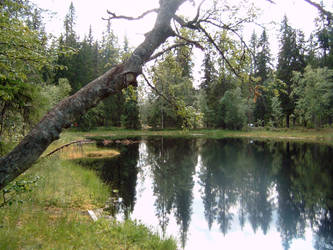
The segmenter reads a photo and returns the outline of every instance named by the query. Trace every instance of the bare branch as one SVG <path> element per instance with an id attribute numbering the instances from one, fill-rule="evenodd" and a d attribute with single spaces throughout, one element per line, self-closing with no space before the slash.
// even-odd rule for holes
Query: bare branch
<path id="1" fill-rule="evenodd" d="M 157 8 L 153 9 L 147 11 L 143 13 L 139 16 L 137 17 L 133 17 L 125 16 L 121 15 L 119 16 L 112 12 L 108 10 L 107 9 L 107 13 L 111 16 L 108 18 L 102 18 L 105 20 L 119 19 L 132 20 L 130 21 L 134 20 L 138 20 L 141 19 L 147 15 L 154 12 L 157 13 L 159 12 L 159 9 Z"/>
<path id="2" fill-rule="evenodd" d="M 215 42 L 213 38 L 211 36 L 203 27 L 199 26 L 200 31 L 204 33 L 206 37 L 209 41 L 215 48 L 220 54 L 222 58 L 227 64 L 235 75 L 239 77 L 241 77 L 240 76 L 236 70 L 231 64 L 227 58 L 226 57 L 224 53 L 220 48 Z"/>
<path id="3" fill-rule="evenodd" d="M 196 28 L 195 24 L 198 23 L 199 18 L 200 14 L 201 8 L 203 4 L 206 0 L 202 0 L 198 7 L 196 15 L 191 21 L 187 22 L 186 22 L 180 17 L 176 15 L 174 16 L 174 20 L 178 22 L 182 27 L 187 27 L 191 29 L 196 29 Z"/>
<path id="4" fill-rule="evenodd" d="M 96 142 L 91 140 L 86 139 L 84 140 L 79 140 L 73 141 L 64 145 L 61 145 L 63 146 L 57 148 L 46 155 L 45 157 L 47 157 L 61 150 L 66 147 L 70 146 L 74 144 L 81 144 L 79 145 L 92 143 Z"/>
<path id="5" fill-rule="evenodd" d="M 180 38 L 180 39 L 185 41 L 189 44 L 191 44 L 198 48 L 202 50 L 204 50 L 204 47 L 197 41 L 192 40 L 177 34 L 176 33 L 176 37 Z"/>
<path id="6" fill-rule="evenodd" d="M 196 16 L 195 17 L 192 21 L 189 22 L 191 23 L 196 23 L 198 21 L 200 14 L 201 8 L 203 4 L 206 0 L 202 0 L 198 7 Z"/>
<path id="7" fill-rule="evenodd" d="M 238 30 L 236 30 L 230 26 L 226 25 L 220 25 L 213 22 L 209 20 L 205 20 L 204 22 L 211 24 L 216 27 L 230 31 L 237 36 L 242 44 L 243 44 L 247 51 L 250 51 L 248 52 L 252 53 L 247 44 L 244 40 L 242 36 L 236 31 Z M 244 19 L 243 21 L 245 21 Z"/>
<path id="8" fill-rule="evenodd" d="M 190 45 L 190 43 L 186 42 L 182 43 L 177 43 L 167 48 L 162 51 L 157 53 L 151 57 L 145 62 L 147 62 L 151 61 L 161 56 L 165 53 L 173 49 L 184 46 Z"/>
<path id="9" fill-rule="evenodd" d="M 306 2 L 318 9 L 322 14 L 326 15 L 329 20 L 333 20 L 333 14 L 325 9 L 320 4 L 316 3 L 311 0 L 303 0 Z"/>
<path id="10" fill-rule="evenodd" d="M 160 93 L 158 89 L 153 86 L 149 81 L 145 75 L 145 74 L 142 73 L 142 75 L 145 81 L 148 85 L 151 88 L 160 96 L 164 99 L 170 104 L 176 107 L 177 109 L 177 105 L 174 103 L 168 98 L 161 93 Z"/>
<path id="11" fill-rule="evenodd" d="M 173 19 L 181 25 L 179 26 L 186 27 L 187 27 L 187 24 L 189 23 L 187 23 L 180 17 L 176 15 L 174 15 Z"/>

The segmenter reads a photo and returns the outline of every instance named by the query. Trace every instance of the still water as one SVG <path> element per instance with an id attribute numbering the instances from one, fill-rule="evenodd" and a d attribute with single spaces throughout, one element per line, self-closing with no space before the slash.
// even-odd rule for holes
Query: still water
<path id="1" fill-rule="evenodd" d="M 122 153 L 113 159 L 99 159 L 79 160 L 81 164 L 97 169 L 102 179 L 110 185 L 119 202 L 114 205 L 112 212 L 119 218 L 129 217 L 140 221 L 158 231 L 163 235 L 171 235 L 177 238 L 180 248 L 192 250 L 205 249 L 333 249 L 333 147 L 320 145 L 280 142 L 264 142 L 236 139 L 175 139 L 156 137 L 141 139 L 129 145 L 111 144 L 107 147 L 116 147 Z"/>

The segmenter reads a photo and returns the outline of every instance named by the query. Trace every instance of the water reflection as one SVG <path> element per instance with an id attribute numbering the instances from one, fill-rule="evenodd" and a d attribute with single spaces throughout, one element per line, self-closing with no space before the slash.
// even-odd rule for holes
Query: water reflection
<path id="1" fill-rule="evenodd" d="M 84 166 L 90 167 L 97 170 L 104 182 L 105 182 L 111 186 L 112 194 L 113 198 L 117 198 L 119 202 L 115 202 L 110 211 L 113 215 L 120 214 L 127 218 L 133 210 L 135 205 L 136 197 L 136 189 L 138 169 L 137 167 L 139 154 L 138 147 L 139 149 L 139 145 L 135 143 L 130 145 L 112 144 L 111 146 L 121 153 L 113 158 L 97 159 L 79 159 L 75 161 Z"/>
<path id="2" fill-rule="evenodd" d="M 333 249 L 333 184 L 332 148 L 320 145 L 279 142 L 250 142 L 238 139 L 208 140 L 153 138 L 134 145 L 122 146 L 122 152 L 116 159 L 100 160 L 91 160 L 90 164 L 100 169 L 102 178 L 120 192 L 118 196 L 122 198 L 121 208 L 116 210 L 140 219 L 149 224 L 154 224 L 153 214 L 144 214 L 153 209 L 156 217 L 156 224 L 161 230 L 162 234 L 170 233 L 178 237 L 181 246 L 190 249 L 198 249 L 202 246 L 219 249 L 235 249 L 244 239 L 243 248 L 251 249 L 246 242 L 259 238 L 253 245 L 256 249 L 310 249 Z M 199 223 L 201 216 L 206 220 L 205 225 Z M 145 177 L 140 184 L 139 172 Z M 220 232 L 220 237 L 215 236 L 217 227 Z M 145 190 L 138 189 L 140 185 L 145 185 Z M 172 221 L 176 222 L 177 228 L 173 228 Z"/>
<path id="3" fill-rule="evenodd" d="M 200 184 L 203 189 L 203 193 L 202 197 L 205 208 L 205 216 L 210 229 L 214 221 L 219 225 L 221 232 L 225 235 L 230 228 L 234 217 L 238 214 L 239 223 L 242 229 L 248 219 L 255 233 L 259 226 L 266 235 L 272 218 L 273 203 L 270 195 L 273 186 L 272 179 L 272 156 L 266 152 L 269 150 L 265 145 L 256 145 L 243 143 L 237 140 L 220 140 L 218 141 L 207 141 L 201 148 L 202 164 L 200 172 Z M 235 208 L 239 208 L 235 215 Z"/>
<path id="4" fill-rule="evenodd" d="M 183 248 L 184 247 L 187 239 L 187 233 L 189 228 L 192 210 L 192 202 L 193 198 L 192 191 L 194 184 L 193 177 L 195 170 L 197 155 L 195 140 L 178 139 L 176 143 L 173 139 L 159 138 L 161 139 L 150 140 L 148 144 L 149 160 L 146 164 L 150 164 L 154 182 L 153 183 L 153 193 L 156 198 L 154 203 L 156 210 L 156 214 L 164 236 L 171 211 L 172 209 L 177 222 L 180 228 L 180 240 Z"/>

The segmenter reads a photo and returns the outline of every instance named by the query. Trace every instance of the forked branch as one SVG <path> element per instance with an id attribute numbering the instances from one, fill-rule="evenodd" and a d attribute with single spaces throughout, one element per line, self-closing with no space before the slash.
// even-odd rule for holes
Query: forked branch
<path id="1" fill-rule="evenodd" d="M 180 35 L 176 34 L 176 38 L 177 37 L 182 40 L 183 40 L 189 44 L 191 44 L 198 48 L 202 50 L 204 50 L 204 48 L 200 43 L 200 42 L 189 39 Z"/>

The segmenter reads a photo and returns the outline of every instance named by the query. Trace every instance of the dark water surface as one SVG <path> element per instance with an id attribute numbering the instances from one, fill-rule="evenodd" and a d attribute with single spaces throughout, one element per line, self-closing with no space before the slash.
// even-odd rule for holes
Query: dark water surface
<path id="1" fill-rule="evenodd" d="M 174 139 L 155 137 L 157 138 L 144 139 L 137 143 L 118 146 L 121 154 L 113 159 L 91 159 L 80 163 L 98 168 L 102 179 L 111 185 L 119 201 L 113 208 L 113 212 L 119 218 L 129 217 L 140 221 L 165 235 L 172 235 L 178 239 L 180 248 L 191 249 L 302 249 L 333 249 L 333 147 L 320 145 L 282 142 L 264 142 L 236 139 L 207 140 L 203 139 Z"/>

